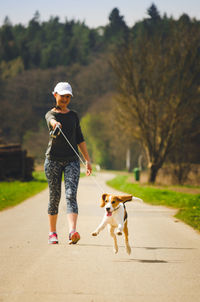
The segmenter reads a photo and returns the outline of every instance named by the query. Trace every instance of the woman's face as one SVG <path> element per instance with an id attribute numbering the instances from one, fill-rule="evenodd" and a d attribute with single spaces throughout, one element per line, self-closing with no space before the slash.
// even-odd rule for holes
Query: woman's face
<path id="1" fill-rule="evenodd" d="M 60 95 L 57 93 L 55 93 L 54 96 L 56 100 L 56 105 L 60 107 L 61 109 L 65 109 L 68 105 L 69 104 L 71 99 L 71 95 L 69 94 L 64 95 Z"/>

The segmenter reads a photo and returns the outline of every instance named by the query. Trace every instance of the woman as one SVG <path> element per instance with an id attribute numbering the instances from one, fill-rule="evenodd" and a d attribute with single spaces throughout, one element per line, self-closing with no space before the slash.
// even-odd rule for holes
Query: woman
<path id="1" fill-rule="evenodd" d="M 79 233 L 76 231 L 76 227 L 78 214 L 78 208 L 76 196 L 80 173 L 80 163 L 77 155 L 65 139 L 61 133 L 55 137 L 50 137 L 48 147 L 46 152 L 45 167 L 45 173 L 48 181 L 49 189 L 49 197 L 48 211 L 50 231 L 49 234 L 49 244 L 58 244 L 58 238 L 56 230 L 56 225 L 58 214 L 58 210 L 61 194 L 61 187 L 62 175 L 64 172 L 64 179 L 67 207 L 67 215 L 69 227 L 69 244 L 75 244 L 79 241 L 80 237 Z M 57 125 L 59 125 L 65 135 L 70 142 L 77 153 L 79 148 L 86 162 L 86 175 L 90 175 L 92 170 L 90 159 L 81 129 L 77 113 L 69 109 L 68 106 L 73 95 L 71 85 L 66 82 L 59 82 L 55 87 L 53 92 L 56 102 L 56 106 L 51 110 L 47 112 L 45 116 L 49 130 L 54 130 Z"/>

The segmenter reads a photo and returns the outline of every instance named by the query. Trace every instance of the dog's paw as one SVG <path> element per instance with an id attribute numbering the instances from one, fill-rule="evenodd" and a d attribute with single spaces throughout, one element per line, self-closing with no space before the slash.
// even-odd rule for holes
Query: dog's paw
<path id="1" fill-rule="evenodd" d="M 122 235 L 122 232 L 119 230 L 115 233 L 120 236 Z"/>
<path id="2" fill-rule="evenodd" d="M 119 247 L 113 249 L 113 250 L 116 255 L 118 252 L 118 248 Z"/>
<path id="3" fill-rule="evenodd" d="M 131 252 L 131 247 L 129 246 L 126 247 L 126 251 L 130 256 Z"/>
<path id="4" fill-rule="evenodd" d="M 92 235 L 93 236 L 97 236 L 99 234 L 97 232 L 93 232 Z"/>

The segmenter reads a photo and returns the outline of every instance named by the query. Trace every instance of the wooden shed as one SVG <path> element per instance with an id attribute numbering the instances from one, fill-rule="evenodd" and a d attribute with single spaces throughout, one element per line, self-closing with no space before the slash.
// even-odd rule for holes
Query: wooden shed
<path id="1" fill-rule="evenodd" d="M 34 160 L 32 157 L 28 157 L 27 155 L 27 151 L 22 149 L 20 144 L 5 144 L 1 145 L 0 143 L 0 180 L 13 179 L 27 180 L 31 180 L 32 178 L 32 173 L 34 169 Z"/>

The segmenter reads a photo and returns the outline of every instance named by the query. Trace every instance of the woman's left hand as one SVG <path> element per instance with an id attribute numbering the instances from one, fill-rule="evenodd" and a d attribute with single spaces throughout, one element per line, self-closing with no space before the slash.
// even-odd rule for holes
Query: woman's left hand
<path id="1" fill-rule="evenodd" d="M 92 172 L 92 167 L 91 162 L 87 161 L 86 164 L 86 175 L 89 176 Z"/>

